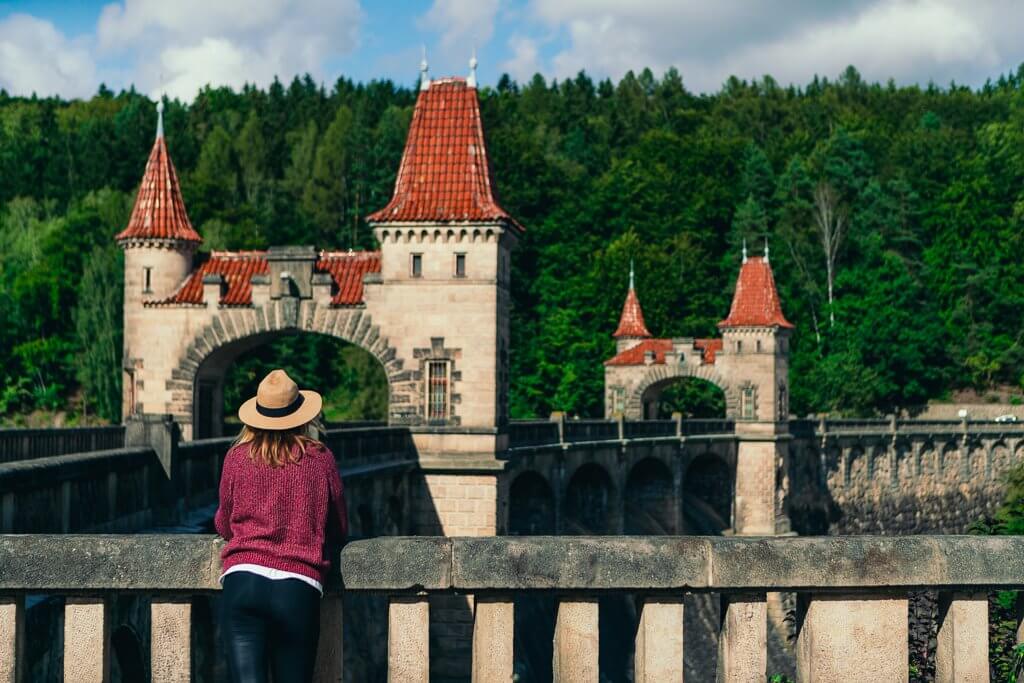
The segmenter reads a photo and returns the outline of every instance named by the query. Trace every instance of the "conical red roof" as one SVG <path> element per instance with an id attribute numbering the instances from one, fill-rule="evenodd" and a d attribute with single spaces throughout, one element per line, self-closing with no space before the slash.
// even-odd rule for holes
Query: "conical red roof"
<path id="1" fill-rule="evenodd" d="M 731 308 L 728 317 L 719 323 L 718 327 L 738 327 L 761 326 L 792 328 L 793 326 L 785 317 L 782 311 L 781 304 L 769 263 L 763 257 L 749 257 L 741 267 Z"/>
<path id="2" fill-rule="evenodd" d="M 460 78 L 447 78 L 431 82 L 418 96 L 392 198 L 387 206 L 367 217 L 370 223 L 417 222 L 503 221 L 520 229 L 519 225 L 498 203 L 491 175 L 476 90 Z"/>
<path id="3" fill-rule="evenodd" d="M 630 286 L 622 311 L 618 327 L 613 335 L 614 338 L 627 337 L 648 338 L 652 336 L 645 325 L 642 309 L 634 288 Z"/>
<path id="4" fill-rule="evenodd" d="M 115 237 L 118 241 L 151 239 L 201 242 L 201 237 L 193 228 L 189 220 L 182 197 L 179 182 L 162 133 L 158 133 L 146 165 L 133 209 L 127 227 Z"/>

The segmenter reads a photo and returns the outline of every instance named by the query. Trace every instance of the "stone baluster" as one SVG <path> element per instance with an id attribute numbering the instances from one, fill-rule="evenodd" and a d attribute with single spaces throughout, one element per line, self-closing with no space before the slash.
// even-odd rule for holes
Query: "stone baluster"
<path id="1" fill-rule="evenodd" d="M 190 598 L 169 599 L 155 598 L 151 602 L 151 667 L 153 683 L 186 683 L 191 680 L 191 630 L 192 606 Z"/>
<path id="2" fill-rule="evenodd" d="M 635 643 L 634 668 L 636 683 L 682 683 L 684 679 L 684 608 L 681 596 L 676 598 L 645 598 L 642 603 Z"/>
<path id="3" fill-rule="evenodd" d="M 810 599 L 798 636 L 797 649 L 797 679 L 803 683 L 820 683 L 845 680 L 908 681 L 908 600 L 903 596 L 881 595 L 813 595 Z"/>
<path id="4" fill-rule="evenodd" d="M 514 609 L 512 600 L 506 596 L 483 596 L 479 595 L 475 598 L 472 649 L 472 683 L 503 683 L 513 680 Z"/>
<path id="5" fill-rule="evenodd" d="M 109 680 L 110 668 L 109 664 L 110 632 L 111 627 L 108 603 L 103 598 L 85 597 L 66 598 L 64 613 L 64 680 L 79 683 L 100 683 Z"/>
<path id="6" fill-rule="evenodd" d="M 25 626 L 24 599 L 21 595 L 0 597 L 0 683 L 17 683 L 24 679 L 23 669 L 26 665 L 24 648 L 25 642 L 24 632 Z"/>
<path id="7" fill-rule="evenodd" d="M 388 625 L 388 683 L 429 683 L 429 607 L 426 595 L 422 596 L 393 596 L 389 602 Z"/>
<path id="8" fill-rule="evenodd" d="M 973 593 L 940 593 L 939 625 L 936 654 L 936 683 L 980 683 L 989 680 L 988 600 L 985 592 Z"/>
<path id="9" fill-rule="evenodd" d="M 597 599 L 571 598 L 560 601 L 557 613 L 553 649 L 553 682 L 558 683 L 599 683 L 599 611 Z"/>
<path id="10" fill-rule="evenodd" d="M 766 679 L 767 661 L 767 597 L 763 594 L 738 594 L 722 596 L 716 682 L 720 683 L 762 680 Z"/>
<path id="11" fill-rule="evenodd" d="M 339 594 L 327 595 L 321 602 L 320 619 L 320 631 L 314 680 L 318 683 L 340 683 L 343 679 L 343 619 L 342 598 Z"/>

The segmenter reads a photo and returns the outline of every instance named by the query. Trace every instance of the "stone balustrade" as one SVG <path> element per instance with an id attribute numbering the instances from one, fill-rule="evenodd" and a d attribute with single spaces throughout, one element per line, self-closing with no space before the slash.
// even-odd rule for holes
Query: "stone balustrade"
<path id="1" fill-rule="evenodd" d="M 389 681 L 428 681 L 430 596 L 473 595 L 472 674 L 474 681 L 510 681 L 513 674 L 514 597 L 526 593 L 547 592 L 559 597 L 552 662 L 555 681 L 599 681 L 599 596 L 614 592 L 637 594 L 640 606 L 633 668 L 636 682 L 682 681 L 685 642 L 682 596 L 687 593 L 718 593 L 723 601 L 716 669 L 719 682 L 766 679 L 766 592 L 787 591 L 801 596 L 796 649 L 798 681 L 908 680 L 908 590 L 935 589 L 943 596 L 936 657 L 938 681 L 988 681 L 987 591 L 1024 588 L 1024 537 L 923 536 L 919 537 L 757 538 L 687 537 L 380 538 L 351 543 L 342 551 L 340 565 L 346 591 L 387 595 Z M 65 594 L 64 651 L 65 680 L 101 680 L 108 670 L 110 643 L 107 603 L 117 593 L 151 594 L 152 681 L 190 681 L 191 596 L 218 590 L 220 540 L 210 536 L 139 536 L 0 535 L 0 681 L 17 681 L 22 663 L 26 593 Z M 342 653 L 340 585 L 330 582 L 323 607 L 318 680 L 341 680 Z"/>

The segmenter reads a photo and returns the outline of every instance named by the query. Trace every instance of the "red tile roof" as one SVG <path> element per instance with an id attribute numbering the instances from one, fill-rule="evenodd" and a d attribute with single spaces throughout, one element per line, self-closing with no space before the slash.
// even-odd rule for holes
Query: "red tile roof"
<path id="1" fill-rule="evenodd" d="M 652 336 L 645 325 L 643 314 L 639 301 L 634 289 L 630 286 L 623 306 L 618 327 L 612 336 L 616 338 L 629 337 L 648 338 Z"/>
<path id="2" fill-rule="evenodd" d="M 666 361 L 665 354 L 673 349 L 673 341 L 669 339 L 647 339 L 622 352 L 605 362 L 605 365 L 619 366 L 642 365 L 646 364 L 646 352 L 654 352 L 653 364 L 664 364 Z M 692 347 L 702 351 L 702 365 L 714 364 L 716 359 L 716 352 L 723 348 L 723 339 L 695 339 Z"/>
<path id="3" fill-rule="evenodd" d="M 520 225 L 497 203 L 496 192 L 491 175 L 476 89 L 468 86 L 463 78 L 448 78 L 431 82 L 430 87 L 420 92 L 414 111 L 392 198 L 386 207 L 368 216 L 367 221 L 374 223 L 404 222 L 503 221 L 521 230 Z"/>
<path id="4" fill-rule="evenodd" d="M 702 351 L 702 360 L 703 364 L 714 364 L 716 360 L 716 353 L 724 348 L 724 341 L 720 338 L 715 339 L 694 339 L 694 348 Z"/>
<path id="5" fill-rule="evenodd" d="M 380 252 L 322 252 L 316 266 L 317 271 L 330 273 L 337 286 L 337 292 L 332 299 L 332 305 L 354 305 L 363 302 L 363 276 L 368 273 L 379 273 L 381 269 L 381 257 Z"/>
<path id="6" fill-rule="evenodd" d="M 622 352 L 605 362 L 605 365 L 645 365 L 645 356 L 647 351 L 653 351 L 655 355 L 654 364 L 665 364 L 665 353 L 673 348 L 672 339 L 647 339 Z"/>
<path id="7" fill-rule="evenodd" d="M 785 328 L 794 327 L 784 316 L 772 272 L 769 263 L 761 257 L 749 257 L 741 267 L 731 308 L 728 317 L 718 323 L 719 327 L 773 326 Z"/>
<path id="8" fill-rule="evenodd" d="M 202 238 L 193 228 L 187 215 L 174 165 L 169 156 L 163 134 L 158 134 L 150 154 L 127 227 L 115 237 L 118 241 L 151 239 L 174 240 L 199 243 Z"/>
<path id="9" fill-rule="evenodd" d="M 205 276 L 218 274 L 224 277 L 226 287 L 218 303 L 223 306 L 247 306 L 252 304 L 251 278 L 255 275 L 269 275 L 269 265 L 264 251 L 218 252 L 214 251 L 192 272 L 175 294 L 165 300 L 146 302 L 147 306 L 172 305 L 203 305 L 203 280 Z M 363 302 L 362 277 L 369 272 L 380 272 L 380 252 L 321 252 L 315 271 L 330 273 L 337 286 L 337 292 L 332 298 L 332 305 L 357 305 Z"/>

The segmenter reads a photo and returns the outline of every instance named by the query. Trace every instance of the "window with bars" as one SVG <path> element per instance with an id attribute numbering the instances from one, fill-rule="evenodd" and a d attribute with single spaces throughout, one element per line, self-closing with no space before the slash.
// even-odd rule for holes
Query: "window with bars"
<path id="1" fill-rule="evenodd" d="M 432 360 L 427 362 L 427 421 L 442 421 L 448 419 L 450 398 L 450 362 L 445 360 Z"/>
<path id="2" fill-rule="evenodd" d="M 741 397 L 741 417 L 744 419 L 755 419 L 755 394 L 754 387 L 750 386 L 742 388 Z"/>

